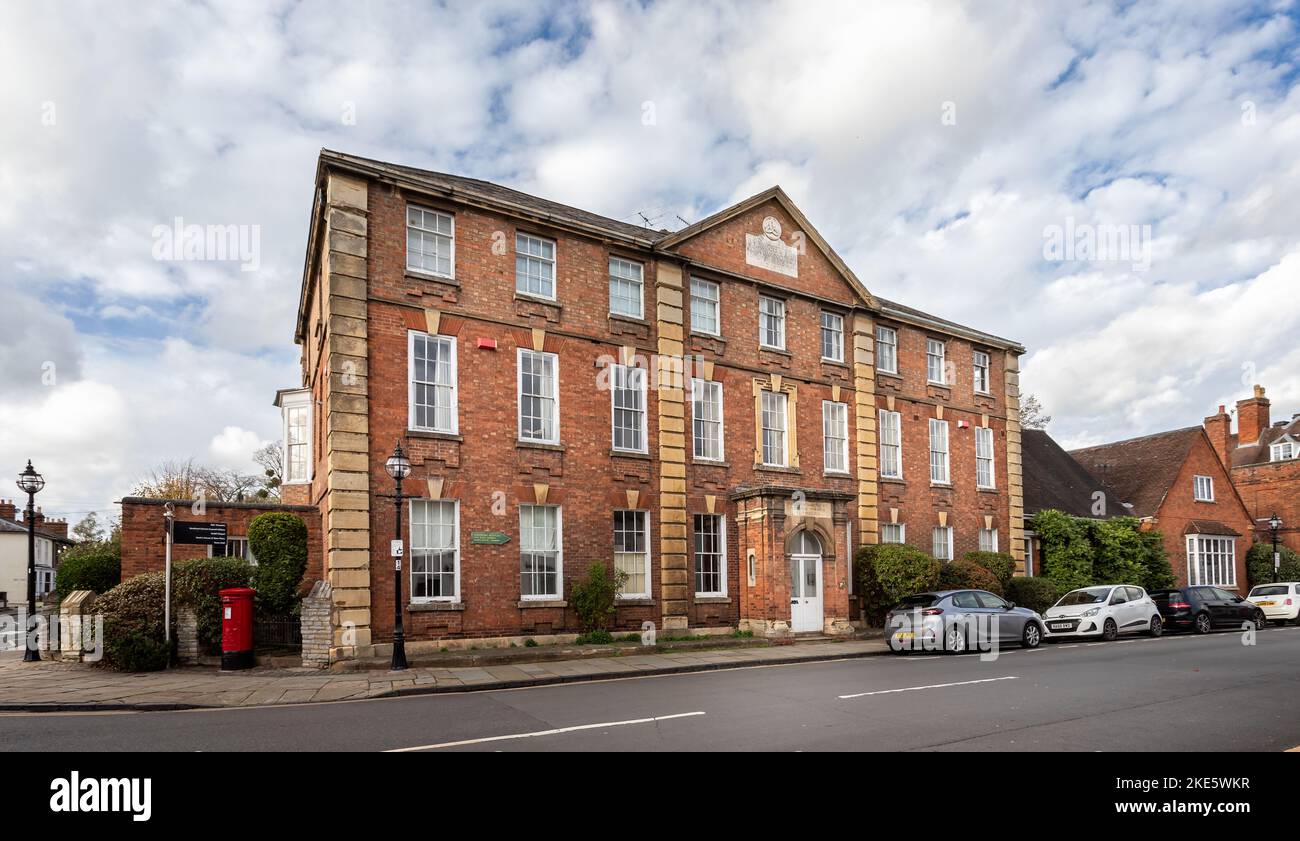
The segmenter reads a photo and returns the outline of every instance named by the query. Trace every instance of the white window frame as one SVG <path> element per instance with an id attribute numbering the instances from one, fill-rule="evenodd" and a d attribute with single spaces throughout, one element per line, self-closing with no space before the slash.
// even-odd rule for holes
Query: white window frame
<path id="1" fill-rule="evenodd" d="M 929 422 L 930 484 L 947 485 L 951 484 L 950 445 L 949 426 L 947 421 L 930 417 Z M 936 469 L 942 465 L 942 478 L 936 478 Z M 942 430 L 941 441 L 936 441 L 936 430 Z"/>
<path id="2" fill-rule="evenodd" d="M 257 566 L 257 560 L 251 548 L 251 543 L 247 536 L 229 536 L 222 546 L 220 555 L 216 552 L 217 546 L 209 544 L 207 548 L 207 557 L 232 557 L 248 561 L 250 565 Z M 230 554 L 231 544 L 243 547 L 243 554 Z"/>
<path id="3" fill-rule="evenodd" d="M 440 500 L 412 498 L 408 509 L 411 532 L 410 546 L 406 562 L 408 569 L 407 580 L 409 599 L 412 604 L 445 602 L 450 603 L 459 603 L 461 599 L 461 558 L 460 507 L 459 500 Z M 452 508 L 452 543 L 451 550 L 453 554 L 453 595 L 415 597 L 415 555 L 417 550 L 414 530 L 417 523 L 415 509 L 417 503 L 428 505 L 443 505 L 450 504 Z M 432 575 L 441 575 L 441 573 L 428 573 Z"/>
<path id="4" fill-rule="evenodd" d="M 516 366 L 517 380 L 516 394 L 517 440 L 521 442 L 557 445 L 560 441 L 559 356 L 553 353 L 534 351 L 527 348 L 518 348 L 517 353 L 517 362 Z M 533 438 L 524 436 L 522 405 L 522 360 L 526 354 L 551 358 L 554 375 L 552 379 L 552 394 L 549 396 L 554 407 L 553 429 L 554 433 L 551 438 Z"/>
<path id="5" fill-rule="evenodd" d="M 1035 573 L 1036 561 L 1034 553 L 1034 541 L 1037 536 L 1035 532 L 1030 531 L 1026 531 L 1023 538 L 1025 549 L 1025 577 L 1035 577 Z"/>
<path id="6" fill-rule="evenodd" d="M 906 525 L 903 523 L 881 523 L 879 527 L 879 540 L 881 545 L 900 545 L 906 543 Z M 897 529 L 898 541 L 891 541 L 886 539 L 886 529 Z"/>
<path id="7" fill-rule="evenodd" d="M 610 368 L 611 448 L 619 452 L 648 453 L 648 372 L 642 368 L 617 364 L 611 364 Z M 639 412 L 639 427 L 636 431 L 640 440 L 640 446 L 634 448 L 618 446 L 616 442 L 618 427 L 616 422 L 618 408 L 616 402 L 619 392 L 633 392 L 640 391 L 640 409 L 621 409 L 627 412 Z M 620 380 L 625 383 L 629 377 L 640 380 L 639 390 L 635 386 L 619 385 Z"/>
<path id="8" fill-rule="evenodd" d="M 876 330 L 876 367 L 878 371 L 896 375 L 898 371 L 898 334 L 896 329 L 889 327 L 877 325 Z M 891 348 L 889 359 L 891 364 L 888 368 L 882 363 L 884 356 L 880 350 L 881 345 Z M 884 339 L 885 335 L 889 335 L 889 342 Z"/>
<path id="9" fill-rule="evenodd" d="M 520 504 L 519 509 L 520 546 L 519 585 L 520 601 L 554 601 L 563 600 L 564 593 L 563 562 L 564 558 L 563 537 L 563 509 L 561 505 L 555 504 L 542 505 L 526 504 Z M 552 594 L 536 594 L 524 595 L 522 587 L 522 555 L 525 551 L 523 535 L 523 512 L 524 508 L 552 508 L 556 512 L 556 592 Z"/>
<path id="10" fill-rule="evenodd" d="M 644 265 L 638 262 L 612 255 L 609 259 L 609 311 L 611 315 L 630 317 L 640 319 L 644 319 Z M 635 288 L 636 292 L 635 296 L 636 308 L 635 312 L 625 312 L 615 308 L 615 287 L 617 283 L 624 283 Z M 615 273 L 616 264 L 622 267 L 628 267 L 635 270 L 635 277 Z"/>
<path id="11" fill-rule="evenodd" d="M 1187 556 L 1187 579 L 1190 586 L 1207 586 L 1229 588 L 1236 588 L 1236 557 L 1235 550 L 1236 538 L 1224 535 L 1191 534 L 1186 536 Z M 1203 554 L 1211 556 L 1216 564 L 1216 568 L 1206 571 L 1226 573 L 1226 580 L 1203 580 L 1201 564 Z M 1213 543 L 1212 551 L 1205 551 L 1205 545 Z"/>
<path id="12" fill-rule="evenodd" d="M 450 213 L 408 203 L 406 211 L 406 272 L 440 278 L 455 279 L 455 216 Z M 449 250 L 449 271 L 445 274 L 436 270 L 412 265 L 409 237 L 412 230 L 422 233 L 420 234 L 448 240 Z M 444 218 L 450 223 L 450 234 L 445 234 L 435 229 L 412 224 L 410 215 L 412 210 Z"/>
<path id="13" fill-rule="evenodd" d="M 727 527 L 725 514 L 695 513 L 692 518 L 692 569 L 694 580 L 696 597 L 726 597 L 728 592 L 727 569 L 728 564 L 727 547 Z M 699 562 L 698 523 L 700 517 L 711 517 L 716 519 L 718 530 L 718 557 L 719 571 L 718 578 L 721 589 L 714 591 L 703 591 L 699 589 L 700 573 Z"/>
<path id="14" fill-rule="evenodd" d="M 783 392 L 776 392 L 765 390 L 760 392 L 760 443 L 761 461 L 764 466 L 775 467 L 787 467 L 789 462 L 788 395 Z M 781 462 L 768 461 L 767 431 L 780 432 Z M 780 427 L 768 427 L 765 422 L 769 415 L 780 419 Z M 768 410 L 765 405 L 769 399 L 779 403 L 780 411 Z"/>
<path id="15" fill-rule="evenodd" d="M 692 378 L 692 451 L 694 460 L 725 462 L 725 403 L 722 382 Z M 700 453 L 700 445 L 707 440 L 699 437 L 696 432 L 696 423 L 710 424 L 715 422 L 699 418 L 699 395 L 716 391 L 717 403 L 717 458 L 711 458 Z"/>
<path id="16" fill-rule="evenodd" d="M 848 422 L 847 403 L 823 400 L 822 403 L 824 472 L 846 476 L 849 472 Z M 829 434 L 831 425 L 838 421 L 833 415 L 842 415 L 843 433 L 843 439 L 834 438 Z M 838 442 L 839 455 L 843 466 L 839 468 L 831 468 L 830 463 L 831 457 L 834 453 L 831 448 L 833 442 Z"/>
<path id="17" fill-rule="evenodd" d="M 820 317 L 821 330 L 820 334 L 821 350 L 821 356 L 823 360 L 840 363 L 844 362 L 845 341 L 844 322 L 843 316 L 837 313 L 823 310 Z M 833 341 L 832 345 L 835 355 L 829 356 L 825 355 L 827 333 L 831 334 Z M 832 322 L 828 325 L 828 319 Z"/>
<path id="18" fill-rule="evenodd" d="M 1300 445 L 1290 440 L 1274 443 L 1270 448 L 1270 461 L 1284 461 L 1297 459 L 1300 449 Z M 1286 455 L 1282 455 L 1285 449 Z"/>
<path id="19" fill-rule="evenodd" d="M 413 430 L 454 434 L 458 434 L 458 365 L 457 342 L 455 337 L 410 330 L 408 336 L 408 428 Z M 450 407 L 451 423 L 448 428 L 441 428 L 432 425 L 426 426 L 417 425 L 416 396 L 417 391 L 415 349 L 417 337 L 449 346 L 450 354 L 451 382 L 449 386 L 431 381 L 420 381 L 421 384 L 450 388 Z M 436 418 L 436 411 L 431 410 L 430 414 Z"/>
<path id="20" fill-rule="evenodd" d="M 882 409 L 878 413 L 880 444 L 880 478 L 903 479 L 903 457 L 901 425 L 901 412 Z M 886 470 L 886 466 L 889 462 L 887 451 L 893 451 L 894 457 L 894 468 L 891 472 Z"/>
<path id="21" fill-rule="evenodd" d="M 630 599 L 646 599 L 651 598 L 652 584 L 651 573 L 652 569 L 651 558 L 652 551 L 651 524 L 650 511 L 643 509 L 615 509 L 613 514 L 632 514 L 639 515 L 642 521 L 644 535 L 645 547 L 642 560 L 645 585 L 644 591 L 621 591 L 616 595 L 617 599 L 625 600 Z M 636 553 L 620 552 L 615 544 L 614 555 L 623 554 L 631 555 Z M 615 571 L 618 569 L 616 557 L 613 562 Z M 611 518 L 612 533 L 617 531 L 613 527 L 613 518 Z"/>
<path id="22" fill-rule="evenodd" d="M 932 529 L 932 536 L 931 549 L 936 559 L 943 561 L 949 561 L 953 560 L 953 534 L 954 530 L 951 525 L 941 526 L 936 525 Z M 938 553 L 934 551 L 937 544 L 935 539 L 939 536 L 940 531 L 945 532 L 946 540 L 946 557 L 940 557 Z"/>
<path id="23" fill-rule="evenodd" d="M 313 445 L 313 422 L 314 418 L 312 393 L 305 389 L 283 397 L 281 402 L 282 420 L 282 480 L 284 485 L 308 484 L 312 481 L 314 470 Z M 305 409 L 306 420 L 305 427 L 305 439 L 301 444 L 290 445 L 290 415 L 292 410 Z M 306 449 L 305 468 L 305 477 L 293 477 L 291 469 L 291 446 L 300 446 Z"/>
<path id="24" fill-rule="evenodd" d="M 980 527 L 978 538 L 980 551 L 996 553 L 999 551 L 999 537 L 997 528 L 988 529 Z"/>
<path id="25" fill-rule="evenodd" d="M 996 489 L 995 453 L 995 440 L 992 427 L 975 427 L 976 468 L 976 483 L 978 489 Z M 982 481 L 981 472 L 981 466 L 987 462 L 987 479 Z M 987 455 L 981 455 L 981 451 L 987 447 Z"/>
<path id="26" fill-rule="evenodd" d="M 516 293 L 522 295 L 543 300 L 555 301 L 557 296 L 558 270 L 558 246 L 555 240 L 521 231 L 516 231 Z M 530 260 L 543 264 L 549 264 L 551 269 L 549 295 L 527 289 L 525 283 L 521 289 L 521 281 L 528 276 L 526 271 L 522 276 L 519 271 L 519 258 L 524 258 L 526 268 Z M 529 251 L 521 249 L 527 240 L 543 244 L 549 244 L 551 248 L 551 255 L 549 259 L 541 254 L 534 254 Z"/>
<path id="27" fill-rule="evenodd" d="M 927 383 L 932 384 L 946 386 L 946 342 L 937 339 L 927 338 L 926 343 L 927 375 Z M 935 375 L 936 367 L 938 372 L 937 379 Z"/>
<path id="28" fill-rule="evenodd" d="M 690 327 L 692 332 L 716 336 L 721 335 L 720 283 L 692 277 L 690 281 L 690 314 L 691 318 Z M 702 309 L 707 307 L 712 309 L 711 319 L 715 328 L 711 330 L 701 325 Z M 697 294 L 697 286 L 700 293 L 712 292 L 712 298 L 705 294 Z M 697 301 L 700 305 L 701 311 L 697 311 Z"/>
<path id="29" fill-rule="evenodd" d="M 760 348 L 782 350 L 786 350 L 786 302 L 782 299 L 766 295 L 759 295 L 759 304 L 758 336 Z M 773 320 L 776 329 L 778 344 L 769 344 L 766 340 L 766 335 L 769 331 L 766 324 L 767 320 Z M 772 313 L 767 310 L 767 305 L 774 305 L 778 308 Z"/>
<path id="30" fill-rule="evenodd" d="M 973 389 L 976 394 L 991 395 L 991 353 L 975 349 L 973 353 Z"/>
<path id="31" fill-rule="evenodd" d="M 1213 477 L 1205 475 L 1194 475 L 1193 489 L 1194 495 L 1194 501 L 1203 502 L 1215 502 Z M 1208 489 L 1208 495 L 1204 492 Z"/>

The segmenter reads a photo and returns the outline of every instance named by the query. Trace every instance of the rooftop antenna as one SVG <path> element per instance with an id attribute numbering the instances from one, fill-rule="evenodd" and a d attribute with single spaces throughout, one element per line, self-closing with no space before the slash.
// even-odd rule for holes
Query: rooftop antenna
<path id="1" fill-rule="evenodd" d="M 684 225 L 689 227 L 690 223 L 679 215 L 675 214 L 675 217 Z"/>

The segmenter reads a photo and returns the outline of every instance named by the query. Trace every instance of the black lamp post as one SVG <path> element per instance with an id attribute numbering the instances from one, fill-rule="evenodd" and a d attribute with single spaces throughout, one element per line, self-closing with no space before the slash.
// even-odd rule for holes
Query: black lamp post
<path id="1" fill-rule="evenodd" d="M 394 586 L 394 626 L 393 645 L 391 670 L 404 670 L 408 668 L 404 645 L 404 634 L 402 616 L 402 558 L 404 554 L 402 547 L 402 481 L 410 475 L 411 465 L 398 441 L 393 454 L 385 463 L 386 472 L 396 481 L 396 492 L 394 496 L 396 517 L 395 538 L 393 551 L 395 567 Z"/>
<path id="2" fill-rule="evenodd" d="M 31 627 L 36 611 L 35 603 L 36 595 L 35 534 L 34 523 L 35 515 L 34 496 L 45 486 L 45 481 L 41 475 L 35 471 L 29 459 L 26 469 L 18 475 L 17 486 L 28 495 L 28 502 L 25 513 L 28 535 L 27 605 L 27 622 Z M 41 660 L 38 648 L 31 645 L 29 639 L 24 646 L 24 662 L 35 662 Z"/>
<path id="3" fill-rule="evenodd" d="M 1278 532 L 1283 524 L 1281 519 L 1274 513 L 1268 521 L 1271 531 L 1274 569 L 1273 570 L 1273 583 L 1279 582 L 1280 572 L 1279 568 L 1280 560 L 1278 553 Z"/>

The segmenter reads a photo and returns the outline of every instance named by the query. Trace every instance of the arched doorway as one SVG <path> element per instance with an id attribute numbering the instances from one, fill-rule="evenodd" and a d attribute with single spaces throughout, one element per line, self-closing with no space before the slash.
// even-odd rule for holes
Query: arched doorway
<path id="1" fill-rule="evenodd" d="M 807 529 L 802 529 L 791 536 L 787 543 L 790 570 L 791 598 L 791 630 L 795 632 L 820 632 L 824 630 L 822 556 L 822 543 L 817 534 Z"/>

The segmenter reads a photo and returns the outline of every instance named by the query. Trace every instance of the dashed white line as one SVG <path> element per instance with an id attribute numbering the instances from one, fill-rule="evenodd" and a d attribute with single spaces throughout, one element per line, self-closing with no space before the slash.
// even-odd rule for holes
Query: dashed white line
<path id="1" fill-rule="evenodd" d="M 874 691 L 837 696 L 841 699 L 852 699 L 870 696 L 900 693 L 907 692 L 979 684 L 1018 679 L 1018 676 L 1002 676 L 1002 677 L 955 682 Z"/>
<path id="2" fill-rule="evenodd" d="M 385 752 L 413 752 L 510 740 L 542 737 L 580 731 L 652 723 L 676 719 L 706 715 L 704 711 L 691 712 L 611 722 L 606 722 L 572 726 L 532 732 L 485 737 L 389 750 Z"/>

